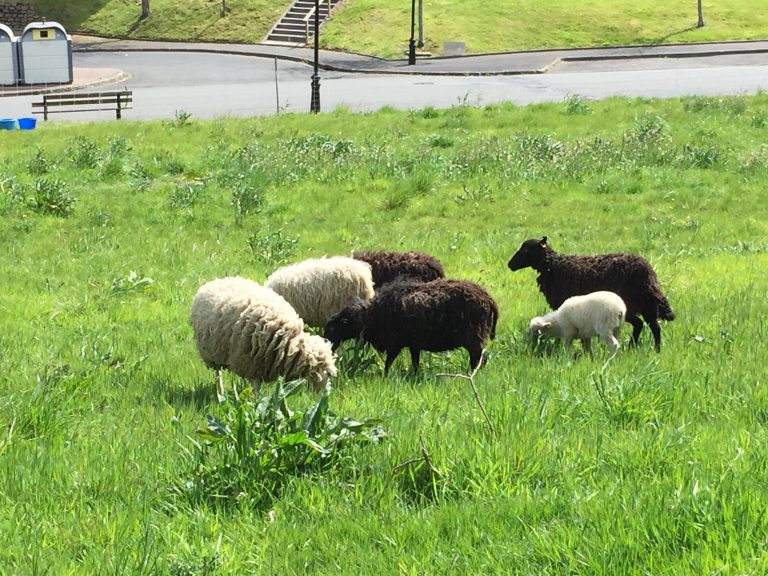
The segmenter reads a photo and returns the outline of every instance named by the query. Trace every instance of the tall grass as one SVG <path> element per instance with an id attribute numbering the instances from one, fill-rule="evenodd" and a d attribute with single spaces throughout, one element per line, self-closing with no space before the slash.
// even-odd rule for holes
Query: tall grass
<path id="1" fill-rule="evenodd" d="M 35 131 L 0 133 L 0 479 L 0 574 L 364 574 L 387 573 L 685 574 L 766 572 L 768 397 L 765 391 L 768 221 L 764 198 L 768 175 L 765 135 L 768 97 L 626 100 L 519 107 L 505 105 L 357 115 L 342 110 L 325 115 L 177 123 L 46 124 Z M 501 313 L 497 337 L 489 346 L 488 364 L 474 377 L 494 434 L 464 379 L 441 376 L 466 370 L 466 351 L 426 355 L 420 376 L 411 377 L 406 354 L 384 379 L 377 354 L 352 346 L 341 351 L 340 374 L 326 400 L 336 413 L 380 420 L 388 437 L 345 453 L 343 475 L 323 468 L 281 478 L 276 498 L 242 497 L 238 506 L 218 506 L 213 493 L 182 494 L 204 476 L 200 430 L 218 421 L 236 431 L 234 404 L 217 404 L 213 374 L 198 359 L 187 318 L 192 296 L 203 281 L 234 273 L 262 280 L 282 262 L 367 248 L 426 250 L 441 259 L 449 275 L 479 281 L 498 301 Z M 524 334 L 529 318 L 547 310 L 531 270 L 511 273 L 505 263 L 523 239 L 545 235 L 562 252 L 636 251 L 652 261 L 678 319 L 662 326 L 662 353 L 655 354 L 647 329 L 637 350 L 627 349 L 629 329 L 616 359 L 598 345 L 594 357 L 570 358 L 557 345 L 533 348 Z M 249 458 L 239 453 L 214 468 L 220 479 Z M 301 391 L 295 406 L 315 406 L 319 399 Z"/>

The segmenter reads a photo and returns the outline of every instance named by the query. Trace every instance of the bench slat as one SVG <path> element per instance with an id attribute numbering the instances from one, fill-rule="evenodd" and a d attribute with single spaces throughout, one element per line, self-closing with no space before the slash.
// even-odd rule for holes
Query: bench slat
<path id="1" fill-rule="evenodd" d="M 132 91 L 125 90 L 121 91 L 43 94 L 43 102 L 32 102 L 32 114 L 43 114 L 46 121 L 49 114 L 72 112 L 103 111 L 115 111 L 117 120 L 121 119 L 121 111 L 132 109 Z"/>
<path id="2" fill-rule="evenodd" d="M 110 104 L 115 105 L 118 101 L 117 99 L 83 99 L 85 100 L 69 101 L 63 101 L 33 102 L 32 107 L 46 107 L 75 106 L 79 105 L 102 104 L 106 105 Z M 133 102 L 131 98 L 122 98 L 119 100 L 120 104 Z"/>
<path id="3" fill-rule="evenodd" d="M 114 92 L 98 92 L 76 93 L 63 93 L 43 94 L 45 100 L 76 100 L 84 98 L 114 97 L 121 96 L 121 98 L 125 96 L 130 97 L 133 93 L 130 91 L 120 91 Z"/>
<path id="4" fill-rule="evenodd" d="M 77 109 L 56 109 L 48 110 L 46 114 L 61 113 L 76 112 L 99 111 L 115 111 L 115 108 L 79 108 Z M 44 110 L 33 110 L 32 113 L 35 114 L 44 114 Z M 122 108 L 121 106 L 121 110 L 131 109 L 133 108 Z"/>

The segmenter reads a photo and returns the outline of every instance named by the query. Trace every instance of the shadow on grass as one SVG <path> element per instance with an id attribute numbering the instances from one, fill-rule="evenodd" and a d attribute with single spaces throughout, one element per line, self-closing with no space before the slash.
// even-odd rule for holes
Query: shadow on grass
<path id="1" fill-rule="evenodd" d="M 85 22 L 94 14 L 96 14 L 102 10 L 109 4 L 109 0 L 80 0 L 77 2 L 61 2 L 61 0 L 24 0 L 25 3 L 33 5 L 40 16 L 45 17 L 49 20 L 55 20 L 62 24 L 68 32 L 77 31 L 82 29 Z M 137 14 L 140 14 L 141 10 L 140 4 L 137 4 L 136 9 Z"/>
<path id="2" fill-rule="evenodd" d="M 651 45 L 663 44 L 667 43 L 667 41 L 676 36 L 680 35 L 696 30 L 699 26 L 693 25 L 686 28 L 672 32 L 666 35 L 651 41 Z"/>
<path id="3" fill-rule="evenodd" d="M 214 379 L 194 382 L 194 387 L 186 386 L 164 382 L 159 385 L 159 396 L 163 398 L 167 403 L 173 406 L 178 405 L 192 405 L 198 409 L 202 409 L 212 404 L 217 402 L 216 385 Z"/>

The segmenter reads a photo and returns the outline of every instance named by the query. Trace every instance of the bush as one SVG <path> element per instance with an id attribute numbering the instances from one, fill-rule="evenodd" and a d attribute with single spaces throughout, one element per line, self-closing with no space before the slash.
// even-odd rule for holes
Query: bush
<path id="1" fill-rule="evenodd" d="M 265 233 L 255 232 L 249 236 L 247 243 L 254 257 L 258 261 L 272 265 L 286 261 L 295 254 L 299 243 L 299 238 L 289 238 L 285 236 L 282 228 L 275 230 L 268 228 Z"/>
<path id="2" fill-rule="evenodd" d="M 224 414 L 220 417 L 208 415 L 208 425 L 196 432 L 201 441 L 194 440 L 189 456 L 192 478 L 184 483 L 184 491 L 193 501 L 220 504 L 246 503 L 256 508 L 268 507 L 279 496 L 281 489 L 290 478 L 311 474 L 338 473 L 355 467 L 350 449 L 355 445 L 377 443 L 386 435 L 375 419 L 359 420 L 338 416 L 329 409 L 330 385 L 317 402 L 304 411 L 292 411 L 286 401 L 306 387 L 304 381 L 277 382 L 271 395 L 256 398 L 249 387 L 241 392 L 239 398 L 224 404 Z"/>
<path id="3" fill-rule="evenodd" d="M 34 185 L 34 195 L 29 199 L 30 208 L 37 213 L 51 215 L 61 217 L 67 217 L 71 215 L 74 209 L 75 197 L 69 192 L 64 181 L 57 178 L 37 178 Z"/>

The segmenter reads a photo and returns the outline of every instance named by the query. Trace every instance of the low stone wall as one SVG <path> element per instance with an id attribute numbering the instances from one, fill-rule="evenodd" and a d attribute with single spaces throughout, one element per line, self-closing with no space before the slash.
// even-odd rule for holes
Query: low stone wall
<path id="1" fill-rule="evenodd" d="M 21 35 L 25 27 L 31 22 L 40 21 L 40 17 L 33 6 L 22 3 L 12 3 L 10 4 L 0 4 L 0 23 L 4 24 L 12 29 L 15 35 Z"/>

